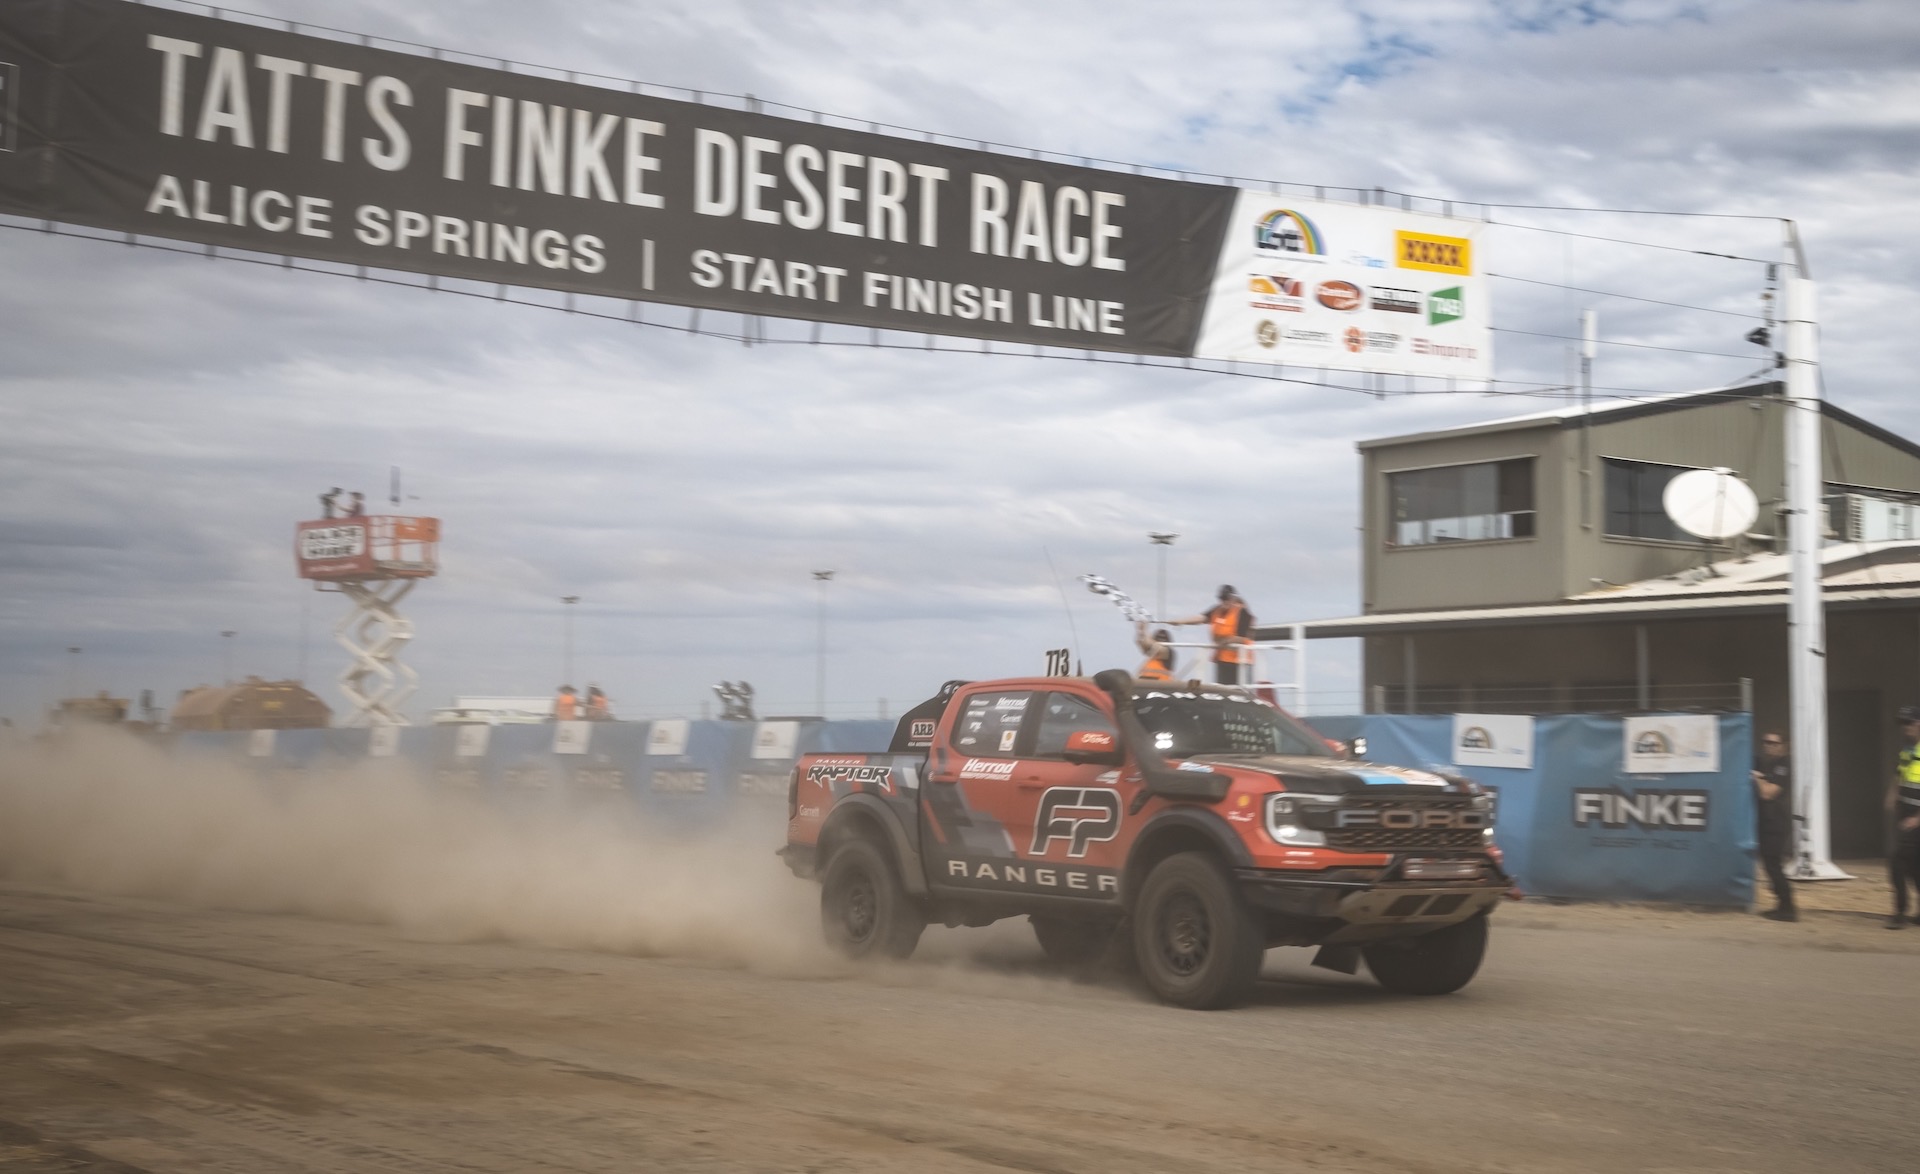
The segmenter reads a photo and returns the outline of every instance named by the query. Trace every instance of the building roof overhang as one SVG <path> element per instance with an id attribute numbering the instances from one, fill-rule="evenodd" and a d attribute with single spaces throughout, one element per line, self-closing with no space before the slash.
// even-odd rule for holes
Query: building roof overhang
<path id="1" fill-rule="evenodd" d="M 1709 619 L 1786 614 L 1790 595 L 1786 555 L 1767 554 L 1720 562 L 1685 573 L 1623 585 L 1606 584 L 1594 591 L 1564 600 L 1534 604 L 1394 612 L 1260 627 L 1256 639 L 1288 639 L 1296 626 L 1307 639 L 1353 638 L 1377 635 L 1526 626 L 1645 622 L 1672 619 Z M 1828 610 L 1910 609 L 1920 605 L 1920 541 L 1836 544 L 1821 550 L 1824 604 Z"/>

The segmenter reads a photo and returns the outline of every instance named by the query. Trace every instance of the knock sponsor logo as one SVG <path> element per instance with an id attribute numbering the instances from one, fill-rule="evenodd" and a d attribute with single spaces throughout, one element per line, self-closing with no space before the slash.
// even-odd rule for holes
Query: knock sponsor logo
<path id="1" fill-rule="evenodd" d="M 1395 231 L 1395 262 L 1398 268 L 1465 275 L 1472 274 L 1471 240 L 1465 238 L 1433 235 L 1404 231 Z"/>
<path id="2" fill-rule="evenodd" d="M 1650 831 L 1705 832 L 1709 826 L 1710 794 L 1706 790 L 1686 789 L 1616 788 L 1577 789 L 1573 793 L 1573 821 L 1576 827 L 1587 828 L 1595 825 L 1610 830 L 1637 828 Z"/>
<path id="3" fill-rule="evenodd" d="M 1067 840 L 1069 858 L 1084 858 L 1091 843 L 1111 841 L 1118 835 L 1121 822 L 1120 800 L 1116 792 L 1101 788 L 1058 787 L 1048 789 L 1042 796 L 1035 818 L 1035 831 L 1029 855 L 1044 856 L 1054 840 Z"/>
<path id="4" fill-rule="evenodd" d="M 1432 292 L 1428 299 L 1428 325 L 1437 325 L 1457 321 L 1464 317 L 1464 298 L 1461 286 Z"/>

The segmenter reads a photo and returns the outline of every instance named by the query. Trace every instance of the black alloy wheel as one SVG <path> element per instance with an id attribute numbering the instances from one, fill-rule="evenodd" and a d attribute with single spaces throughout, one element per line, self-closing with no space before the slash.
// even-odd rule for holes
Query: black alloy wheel
<path id="1" fill-rule="evenodd" d="M 1166 1002 L 1195 1009 L 1227 1008 L 1245 1001 L 1256 982 L 1265 947 L 1263 928 L 1246 906 L 1225 869 L 1210 853 L 1189 852 L 1170 856 L 1153 867 L 1142 887 L 1134 913 L 1134 953 L 1142 980 L 1155 995 Z"/>
<path id="2" fill-rule="evenodd" d="M 904 959 L 912 954 L 927 923 L 924 912 L 903 889 L 887 853 L 866 839 L 855 839 L 844 842 L 832 854 L 823 877 L 821 904 L 822 930 L 829 944 L 850 958 L 885 957 Z"/>

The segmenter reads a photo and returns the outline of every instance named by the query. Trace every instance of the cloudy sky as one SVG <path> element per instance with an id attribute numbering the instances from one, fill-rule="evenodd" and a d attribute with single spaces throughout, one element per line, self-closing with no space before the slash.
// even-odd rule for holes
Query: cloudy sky
<path id="1" fill-rule="evenodd" d="M 1136 366 L 841 347 L 760 346 L 329 277 L 8 230 L 0 233 L 0 412 L 0 713 L 28 726 L 68 685 L 171 697 L 226 670 L 328 683 L 344 662 L 328 635 L 343 606 L 293 577 L 289 533 L 330 484 L 385 498 L 389 467 L 403 468 L 409 509 L 445 519 L 444 573 L 414 596 L 419 713 L 458 694 L 545 694 L 562 674 L 562 595 L 577 595 L 575 683 L 600 682 L 625 715 L 696 714 L 713 681 L 748 678 L 771 713 L 814 711 L 817 569 L 827 569 L 827 712 L 849 718 L 909 705 L 946 679 L 1039 671 L 1043 649 L 1075 643 L 1088 669 L 1135 662 L 1119 613 L 1072 581 L 1098 571 L 1151 602 L 1157 566 L 1148 531 L 1180 533 L 1167 565 L 1172 608 L 1198 611 L 1220 581 L 1238 584 L 1264 623 L 1357 611 L 1357 440 L 1551 407 L 1555 401 L 1481 395 L 1404 397 Z M 1215 2 L 729 3 L 722 0 L 572 0 L 562 8 L 500 0 L 251 0 L 255 13 L 475 53 L 774 102 L 985 142 L 1247 179 L 1386 189 L 1458 201 L 1794 218 L 1820 285 L 1826 389 L 1838 403 L 1894 430 L 1920 437 L 1904 344 L 1920 294 L 1920 6 L 1905 0 Z M 1624 394 L 1718 386 L 1760 368 L 1743 319 L 1611 295 L 1758 314 L 1765 267 L 1681 250 L 1779 257 L 1774 220 L 1581 214 L 1498 208 L 1488 237 L 1501 380 L 1563 382 L 1580 310 L 1598 308 L 1604 340 L 1595 382 Z M 1350 703 L 1358 687 L 1353 649 L 1328 644 L 1311 661 L 1322 710 Z"/>

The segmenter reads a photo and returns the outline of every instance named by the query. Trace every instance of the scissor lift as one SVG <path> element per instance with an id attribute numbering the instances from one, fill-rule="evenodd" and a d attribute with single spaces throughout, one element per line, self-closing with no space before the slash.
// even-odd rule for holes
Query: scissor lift
<path id="1" fill-rule="evenodd" d="M 438 518 L 373 515 L 305 521 L 297 524 L 296 557 L 300 577 L 314 581 L 317 590 L 343 593 L 353 604 L 352 610 L 335 625 L 335 641 L 350 654 L 353 663 L 339 676 L 339 688 L 350 704 L 343 726 L 410 725 L 399 708 L 417 687 L 417 674 L 397 658 L 413 634 L 413 623 L 399 614 L 398 606 L 418 582 L 437 573 Z"/>

